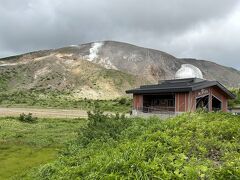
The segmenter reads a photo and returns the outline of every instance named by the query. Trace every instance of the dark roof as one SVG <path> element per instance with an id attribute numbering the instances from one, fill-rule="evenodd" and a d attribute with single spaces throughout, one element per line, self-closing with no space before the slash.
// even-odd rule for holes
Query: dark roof
<path id="1" fill-rule="evenodd" d="M 202 79 L 194 78 L 189 78 L 187 79 L 180 79 L 168 80 L 160 81 L 159 84 L 151 85 L 146 85 L 140 86 L 140 88 L 129 90 L 126 91 L 126 93 L 131 94 L 129 93 L 138 94 L 163 93 L 167 93 L 172 92 L 170 93 L 181 92 L 187 92 L 194 91 L 209 87 L 216 86 L 226 93 L 227 96 L 233 99 L 236 97 L 236 96 L 227 89 L 221 84 L 217 81 L 210 81 Z"/>

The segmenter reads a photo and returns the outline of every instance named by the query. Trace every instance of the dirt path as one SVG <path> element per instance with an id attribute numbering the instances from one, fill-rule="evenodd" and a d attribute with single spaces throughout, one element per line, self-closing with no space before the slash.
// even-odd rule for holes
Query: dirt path
<path id="1" fill-rule="evenodd" d="M 53 109 L 35 108 L 8 108 L 0 107 L 0 117 L 9 116 L 18 116 L 22 113 L 32 113 L 34 117 L 35 116 L 37 117 L 41 117 L 62 118 L 86 118 L 87 116 L 87 112 L 83 110 L 73 109 Z"/>

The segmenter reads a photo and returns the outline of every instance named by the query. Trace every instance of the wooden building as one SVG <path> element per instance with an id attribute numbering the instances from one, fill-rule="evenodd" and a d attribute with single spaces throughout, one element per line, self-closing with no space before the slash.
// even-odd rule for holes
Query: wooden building
<path id="1" fill-rule="evenodd" d="M 137 112 L 146 113 L 167 113 L 165 112 L 176 114 L 184 112 L 193 112 L 199 108 L 204 109 L 208 111 L 221 111 L 228 112 L 228 99 L 234 99 L 235 95 L 233 94 L 221 84 L 217 81 L 210 81 L 202 79 L 196 78 L 188 78 L 186 79 L 178 79 L 161 81 L 159 84 L 153 85 L 144 85 L 139 88 L 126 91 L 129 94 L 133 94 L 133 111 Z"/>

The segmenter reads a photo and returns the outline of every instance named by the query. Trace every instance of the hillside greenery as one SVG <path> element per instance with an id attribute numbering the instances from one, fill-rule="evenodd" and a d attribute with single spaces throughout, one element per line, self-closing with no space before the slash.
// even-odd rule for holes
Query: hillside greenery
<path id="1" fill-rule="evenodd" d="M 30 56 L 25 56 L 27 63 L 20 63 L 20 61 L 10 61 L 10 63 L 14 62 L 17 65 L 0 67 L 0 96 L 14 95 L 17 99 L 17 95 L 23 94 L 30 95 L 28 98 L 32 101 L 36 100 L 31 98 L 31 96 L 44 96 L 47 92 L 48 97 L 54 94 L 57 94 L 63 96 L 70 95 L 76 99 L 84 98 L 91 99 L 114 99 L 120 96 L 126 95 L 124 90 L 139 86 L 142 83 L 147 83 L 147 81 L 134 75 L 111 69 L 106 69 L 101 66 L 82 59 L 74 60 L 64 60 L 57 57 L 54 58 L 52 54 L 51 58 L 43 56 L 41 61 L 34 61 L 34 58 L 38 57 L 38 55 L 29 54 Z M 69 61 L 74 64 L 70 67 Z M 77 103 L 72 103 L 73 105 Z"/>
<path id="2" fill-rule="evenodd" d="M 233 107 L 240 106 L 240 88 L 238 89 L 234 88 L 236 89 L 231 89 L 232 93 L 234 93 L 236 95 L 236 99 L 232 100 L 229 100 L 229 104 L 228 102 L 229 107 Z"/>
<path id="3" fill-rule="evenodd" d="M 89 113 L 89 118 L 87 124 L 79 129 L 78 138 L 67 146 L 56 161 L 48 163 L 28 173 L 24 178 L 29 179 L 131 179 L 240 179 L 240 117 L 225 113 L 206 113 L 202 112 L 192 113 L 187 113 L 177 117 L 165 120 L 154 117 L 146 119 L 138 118 L 127 118 L 119 115 L 113 116 L 104 115 L 101 111 L 97 110 L 93 113 Z"/>
<path id="4" fill-rule="evenodd" d="M 0 179 L 7 179 L 19 176 L 26 173 L 30 169 L 38 166 L 52 161 L 58 157 L 58 153 L 61 149 L 65 147 L 68 142 L 73 140 L 78 137 L 77 131 L 81 128 L 86 121 L 83 119 L 46 119 L 38 118 L 34 123 L 26 121 L 22 121 L 21 118 L 1 117 L 0 120 Z M 27 116 L 29 120 L 30 115 Z M 31 117 L 32 119 L 37 117 Z"/>
<path id="5" fill-rule="evenodd" d="M 101 110 L 105 111 L 118 112 L 123 112 L 128 113 L 131 109 L 131 99 L 126 97 L 110 100 L 99 100 L 81 99 L 77 99 L 71 96 L 72 95 L 68 92 L 59 92 L 55 91 L 51 92 L 37 91 L 27 91 L 23 92 L 23 91 L 10 92 L 4 91 L 5 92 L 0 92 L 0 106 L 15 107 L 41 107 L 64 108 L 75 108 L 87 110 L 93 110 L 96 105 L 97 104 Z"/>

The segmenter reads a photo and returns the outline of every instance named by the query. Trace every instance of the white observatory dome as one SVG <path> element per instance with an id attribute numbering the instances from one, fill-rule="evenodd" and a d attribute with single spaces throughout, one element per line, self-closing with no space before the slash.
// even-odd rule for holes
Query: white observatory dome
<path id="1" fill-rule="evenodd" d="M 176 72 L 175 77 L 175 79 L 179 79 L 192 78 L 198 78 L 203 79 L 203 75 L 200 69 L 190 64 L 182 64 L 180 69 Z"/>

